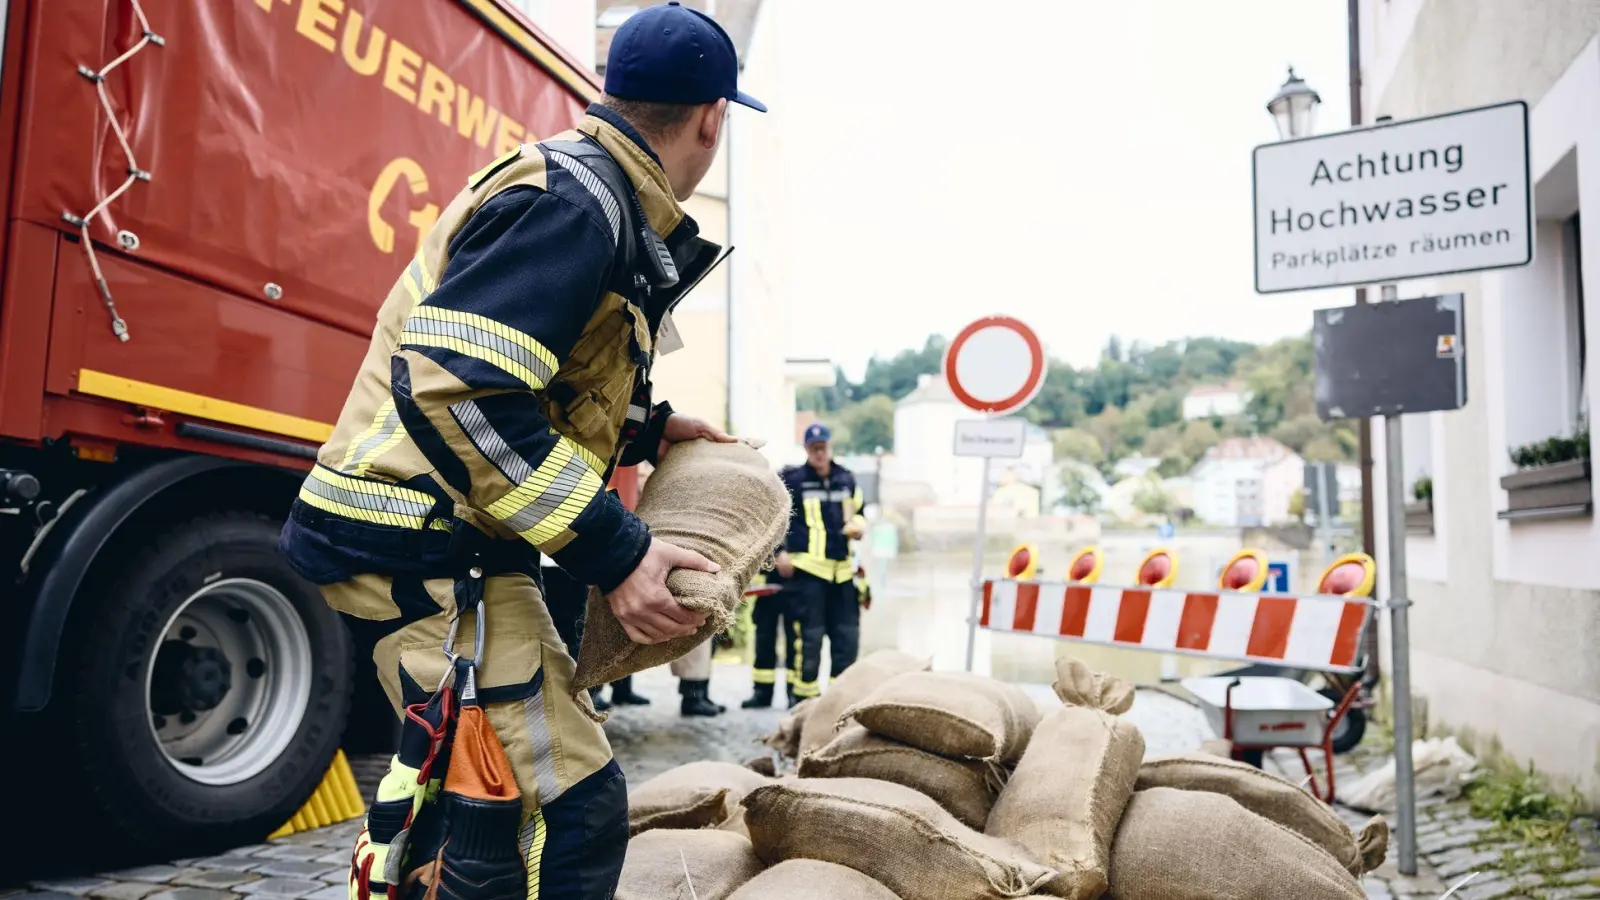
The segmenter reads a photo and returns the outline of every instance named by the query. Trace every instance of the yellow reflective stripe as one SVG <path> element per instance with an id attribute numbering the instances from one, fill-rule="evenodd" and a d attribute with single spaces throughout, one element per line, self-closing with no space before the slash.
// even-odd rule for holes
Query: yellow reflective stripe
<path id="1" fill-rule="evenodd" d="M 582 445 L 575 442 L 570 442 L 573 450 L 592 470 L 598 474 L 602 473 L 607 465 L 605 461 Z"/>
<path id="2" fill-rule="evenodd" d="M 485 510 L 537 546 L 549 542 L 562 534 L 603 488 L 599 477 L 574 450 L 577 445 L 563 436 L 532 475 L 507 494 L 489 505 Z"/>
<path id="3" fill-rule="evenodd" d="M 375 412 L 372 424 L 352 441 L 339 467 L 342 472 L 360 477 L 365 475 L 377 458 L 398 444 L 405 436 L 393 399 L 388 397 Z"/>
<path id="4" fill-rule="evenodd" d="M 411 298 L 413 307 L 419 306 L 425 298 L 425 292 L 417 276 L 415 259 L 402 273 L 401 282 Z"/>
<path id="5" fill-rule="evenodd" d="M 527 891 L 527 900 L 537 900 L 540 896 L 540 872 L 542 861 L 542 854 L 546 840 L 547 829 L 541 810 L 535 809 L 527 828 L 531 827 L 533 834 L 526 853 Z"/>
<path id="6" fill-rule="evenodd" d="M 861 488 L 857 487 L 854 492 L 853 497 L 854 508 L 853 512 L 858 513 L 864 508 L 864 494 Z"/>
<path id="7" fill-rule="evenodd" d="M 820 692 L 819 682 L 794 681 L 793 686 L 793 691 L 796 697 L 808 698 L 818 696 Z"/>
<path id="8" fill-rule="evenodd" d="M 822 518 L 821 505 L 821 500 L 810 499 L 803 501 L 808 532 L 808 552 L 812 555 L 820 557 L 825 555 L 825 542 L 826 536 Z"/>
<path id="9" fill-rule="evenodd" d="M 481 360 L 509 373 L 535 390 L 544 388 L 560 365 L 554 354 L 530 336 L 484 316 L 423 305 L 414 309 L 406 321 L 401 338 L 401 344 L 439 347 Z"/>
<path id="10" fill-rule="evenodd" d="M 299 497 L 304 503 L 331 513 L 360 521 L 405 528 L 421 529 L 435 500 L 424 492 L 379 482 L 356 479 L 317 465 L 303 484 Z"/>
<path id="11" fill-rule="evenodd" d="M 831 583 L 840 583 L 850 580 L 853 576 L 853 568 L 847 561 L 833 560 L 808 553 L 790 555 L 791 564 L 797 569 Z"/>
<path id="12" fill-rule="evenodd" d="M 776 679 L 776 670 L 768 669 L 756 669 L 752 671 L 752 683 L 759 685 L 770 685 L 775 683 Z"/>

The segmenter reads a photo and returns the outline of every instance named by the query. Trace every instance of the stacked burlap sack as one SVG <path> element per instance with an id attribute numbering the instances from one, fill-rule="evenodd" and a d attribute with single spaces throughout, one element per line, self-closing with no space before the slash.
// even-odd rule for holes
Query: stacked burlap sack
<path id="1" fill-rule="evenodd" d="M 797 765 L 795 773 L 775 778 L 734 764 L 698 763 L 669 772 L 634 790 L 630 818 L 645 850 L 630 850 L 619 898 L 696 897 L 700 900 L 808 897 L 859 900 L 997 900 L 1028 897 L 1137 900 L 1361 900 L 1360 874 L 1382 864 L 1388 827 L 1378 818 L 1355 836 L 1329 808 L 1290 782 L 1227 759 L 1202 753 L 1145 761 L 1143 735 L 1122 716 L 1135 701 L 1132 686 L 1067 659 L 1059 662 L 1055 692 L 1062 705 L 1045 713 L 1017 687 L 969 674 L 930 672 L 924 661 L 888 651 L 858 661 L 819 698 L 797 707 L 767 743 Z"/>

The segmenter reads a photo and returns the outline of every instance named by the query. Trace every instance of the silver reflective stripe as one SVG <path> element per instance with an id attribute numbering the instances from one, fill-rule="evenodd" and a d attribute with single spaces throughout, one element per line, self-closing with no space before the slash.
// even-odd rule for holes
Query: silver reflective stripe
<path id="1" fill-rule="evenodd" d="M 389 410 L 376 432 L 359 444 L 349 457 L 353 464 L 358 466 L 366 459 L 367 455 L 393 436 L 396 431 L 400 426 L 400 418 L 397 411 L 391 405 Z"/>
<path id="2" fill-rule="evenodd" d="M 426 517 L 431 509 L 431 505 L 395 497 L 386 497 L 355 491 L 329 484 L 319 478 L 311 477 L 304 482 L 304 489 L 322 498 L 367 511 L 422 517 Z"/>
<path id="3" fill-rule="evenodd" d="M 582 476 L 591 471 L 586 463 L 575 453 L 538 497 L 503 521 L 517 533 L 525 532 L 542 522 L 575 492 L 579 486 Z"/>
<path id="4" fill-rule="evenodd" d="M 802 490 L 802 499 L 806 501 L 813 501 L 811 500 L 822 501 L 828 499 L 828 492 L 820 490 Z"/>
<path id="5" fill-rule="evenodd" d="M 426 283 L 419 258 L 414 258 L 408 267 L 408 271 L 418 289 L 419 294 L 421 298 L 420 302 L 426 300 L 431 293 Z"/>
<path id="6" fill-rule="evenodd" d="M 528 349 L 513 341 L 476 326 L 413 315 L 406 321 L 405 330 L 414 333 L 435 335 L 453 338 L 493 351 L 517 363 L 532 372 L 541 383 L 530 387 L 539 388 L 548 383 L 553 374 L 549 366 Z"/>
<path id="7" fill-rule="evenodd" d="M 648 410 L 640 406 L 630 404 L 628 411 L 627 419 L 631 421 L 642 423 L 648 420 Z"/>
<path id="8" fill-rule="evenodd" d="M 600 204 L 611 227 L 614 243 L 620 238 L 621 212 L 618 200 L 594 172 L 579 160 L 563 152 L 552 150 L 547 150 L 551 158 L 559 164 L 593 195 Z"/>
<path id="9" fill-rule="evenodd" d="M 829 501 L 842 502 L 851 499 L 853 495 L 850 492 L 842 490 L 834 490 L 826 496 Z"/>
<path id="10" fill-rule="evenodd" d="M 513 484 L 520 484 L 532 475 L 533 469 L 493 428 L 475 402 L 470 400 L 450 405 L 450 411 L 469 438 L 481 453 Z"/>
<path id="11" fill-rule="evenodd" d="M 557 776 L 554 760 L 553 743 L 544 707 L 544 689 L 542 688 L 532 696 L 524 699 L 525 723 L 528 733 L 538 794 L 538 804 L 542 807 L 557 799 L 563 792 Z M 532 831 L 525 830 L 528 837 L 532 837 Z"/>

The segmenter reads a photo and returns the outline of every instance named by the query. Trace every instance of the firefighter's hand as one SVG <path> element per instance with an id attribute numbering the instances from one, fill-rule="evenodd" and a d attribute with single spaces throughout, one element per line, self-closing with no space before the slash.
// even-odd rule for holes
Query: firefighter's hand
<path id="1" fill-rule="evenodd" d="M 863 537 L 865 530 L 865 524 L 859 520 L 853 520 L 843 528 L 843 534 L 849 539 L 854 540 L 858 540 Z"/>
<path id="2" fill-rule="evenodd" d="M 652 537 L 645 556 L 627 579 L 607 596 L 610 607 L 630 640 L 642 644 L 653 644 L 693 634 L 706 622 L 706 614 L 682 607 L 673 597 L 665 583 L 668 572 L 677 567 L 712 573 L 719 571 L 719 566 L 697 553 Z"/>
<path id="3" fill-rule="evenodd" d="M 663 428 L 657 459 L 664 458 L 671 444 L 702 438 L 721 443 L 730 443 L 738 440 L 702 419 L 678 413 L 672 413 L 668 418 Z"/>
<path id="4" fill-rule="evenodd" d="M 783 551 L 778 553 L 775 558 L 775 567 L 779 574 L 784 578 L 791 578 L 794 574 L 794 568 L 787 552 Z"/>

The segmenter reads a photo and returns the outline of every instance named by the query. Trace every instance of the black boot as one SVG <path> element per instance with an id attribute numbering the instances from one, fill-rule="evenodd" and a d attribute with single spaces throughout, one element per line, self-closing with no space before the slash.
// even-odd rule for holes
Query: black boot
<path id="1" fill-rule="evenodd" d="M 755 684 L 753 690 L 752 696 L 741 704 L 742 708 L 748 709 L 769 708 L 773 705 L 774 696 L 774 687 L 770 684 Z"/>
<path id="2" fill-rule="evenodd" d="M 647 705 L 651 702 L 648 698 L 634 692 L 632 688 L 630 675 L 611 683 L 610 704 L 615 705 Z"/>
<path id="3" fill-rule="evenodd" d="M 795 707 L 800 702 L 800 698 L 796 696 L 793 684 L 787 685 L 787 707 L 791 709 Z"/>
<path id="4" fill-rule="evenodd" d="M 603 712 L 608 710 L 613 706 L 601 694 L 601 688 L 589 688 L 592 703 L 596 711 Z"/>
<path id="5" fill-rule="evenodd" d="M 690 681 L 684 680 L 679 683 L 682 696 L 680 711 L 683 716 L 717 716 L 725 710 L 708 699 L 708 681 Z"/>

